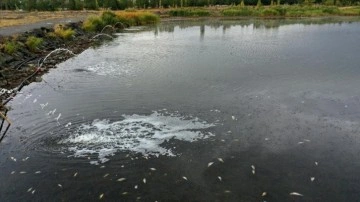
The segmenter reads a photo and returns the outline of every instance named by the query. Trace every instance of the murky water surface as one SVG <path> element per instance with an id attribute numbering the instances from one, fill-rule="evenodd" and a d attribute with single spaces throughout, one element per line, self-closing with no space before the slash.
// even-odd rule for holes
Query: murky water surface
<path id="1" fill-rule="evenodd" d="M 156 27 L 147 27 L 122 33 L 113 41 L 89 50 L 61 64 L 44 77 L 44 82 L 29 85 L 11 103 L 13 110 L 8 114 L 14 125 L 0 146 L 0 201 L 94 201 L 98 200 L 119 201 L 353 201 L 360 199 L 360 65 L 360 22 L 348 19 L 330 20 L 313 19 L 304 21 L 286 20 L 195 21 L 164 23 Z"/>

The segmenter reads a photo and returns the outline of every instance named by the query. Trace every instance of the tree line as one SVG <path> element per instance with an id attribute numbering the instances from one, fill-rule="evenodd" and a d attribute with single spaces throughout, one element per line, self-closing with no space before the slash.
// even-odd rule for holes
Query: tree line
<path id="1" fill-rule="evenodd" d="M 156 8 L 163 7 L 161 8 L 180 7 L 198 7 L 220 5 L 239 5 L 242 0 L 0 0 L 0 10 L 26 10 L 31 11 L 35 10 L 44 11 L 67 10 L 81 10 L 85 9 L 92 10 L 97 10 L 101 8 L 117 10 L 122 10 L 128 8 Z M 277 3 L 284 4 L 303 4 L 314 3 L 319 4 L 334 5 L 334 4 L 342 6 L 349 5 L 360 5 L 360 0 L 281 0 Z M 244 5 L 256 5 L 259 0 L 244 0 Z M 262 5 L 269 5 L 273 2 L 270 0 L 261 0 Z"/>

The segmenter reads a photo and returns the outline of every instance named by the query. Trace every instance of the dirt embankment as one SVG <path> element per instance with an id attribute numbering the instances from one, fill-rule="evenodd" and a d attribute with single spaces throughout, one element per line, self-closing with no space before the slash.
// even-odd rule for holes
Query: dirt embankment
<path id="1" fill-rule="evenodd" d="M 25 85 L 28 85 L 29 83 L 41 80 L 41 75 L 47 72 L 50 68 L 54 68 L 56 64 L 66 60 L 74 55 L 80 53 L 91 46 L 98 44 L 103 40 L 109 39 L 111 37 L 101 36 L 94 39 L 92 38 L 98 33 L 91 33 L 85 32 L 81 27 L 83 22 L 78 22 L 74 23 L 69 23 L 63 26 L 67 29 L 70 29 L 74 31 L 72 36 L 69 38 L 65 38 L 54 36 L 54 28 L 42 27 L 31 30 L 21 34 L 17 34 L 10 36 L 0 36 L 0 107 L 0 111 L 2 111 L 3 107 L 12 96 Z M 28 44 L 29 37 L 33 37 L 40 38 L 42 41 L 41 45 L 34 50 Z M 12 54 L 5 50 L 5 44 L 10 42 L 17 48 Z M 69 49 L 71 52 L 64 51 L 60 54 L 51 54 L 44 62 L 44 58 L 53 51 L 60 48 L 60 49 Z M 109 29 L 106 31 L 114 31 L 113 29 Z"/>

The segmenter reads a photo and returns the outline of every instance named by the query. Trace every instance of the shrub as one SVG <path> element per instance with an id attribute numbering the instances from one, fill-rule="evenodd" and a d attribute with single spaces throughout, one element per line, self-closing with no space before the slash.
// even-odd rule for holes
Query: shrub
<path id="1" fill-rule="evenodd" d="M 280 15 L 278 11 L 276 9 L 268 8 L 267 8 L 261 11 L 261 13 L 262 16 L 276 16 Z"/>
<path id="2" fill-rule="evenodd" d="M 29 50 L 34 51 L 40 47 L 38 46 L 41 46 L 43 42 L 43 39 L 35 37 L 36 36 L 31 36 L 27 38 L 26 44 L 29 49 Z"/>
<path id="3" fill-rule="evenodd" d="M 13 41 L 6 41 L 3 48 L 4 48 L 4 52 L 11 55 L 11 54 L 15 53 L 18 49 L 19 47 L 17 43 Z"/>
<path id="4" fill-rule="evenodd" d="M 169 13 L 170 16 L 183 16 L 181 17 L 188 16 L 209 16 L 210 14 L 210 12 L 206 10 L 198 9 L 172 9 L 174 10 L 170 10 Z"/>
<path id="5" fill-rule="evenodd" d="M 100 31 L 104 26 L 104 24 L 101 18 L 96 16 L 92 16 L 90 17 L 85 21 L 84 22 L 82 28 L 86 31 Z"/>
<path id="6" fill-rule="evenodd" d="M 246 7 L 242 7 L 238 9 L 227 9 L 222 11 L 222 14 L 225 16 L 249 16 L 254 14 L 252 10 L 251 10 Z"/>
<path id="7" fill-rule="evenodd" d="M 331 14 L 337 14 L 341 11 L 336 7 L 324 7 L 326 8 L 322 8 L 322 12 L 324 13 Z"/>
<path id="8" fill-rule="evenodd" d="M 76 32 L 71 29 L 72 28 L 65 29 L 63 25 L 59 25 L 59 24 L 54 26 L 54 31 L 55 35 L 56 35 L 61 38 L 64 39 L 69 39 L 73 37 L 75 33 Z"/>
<path id="9" fill-rule="evenodd" d="M 115 13 L 109 11 L 105 11 L 101 16 L 93 16 L 88 18 L 83 24 L 82 28 L 86 31 L 100 31 L 107 25 L 111 25 L 113 26 L 117 24 L 120 24 L 128 26 L 137 25 L 141 25 L 154 24 L 158 22 L 160 18 L 156 15 L 151 13 L 145 12 L 123 12 L 115 14 Z"/>

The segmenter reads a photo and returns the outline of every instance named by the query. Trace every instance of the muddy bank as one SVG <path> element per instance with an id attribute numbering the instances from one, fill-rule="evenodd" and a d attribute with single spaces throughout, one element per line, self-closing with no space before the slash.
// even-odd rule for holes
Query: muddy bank
<path id="1" fill-rule="evenodd" d="M 41 81 L 41 75 L 49 71 L 50 68 L 54 68 L 57 64 L 66 60 L 75 55 L 80 53 L 91 46 L 99 44 L 104 40 L 107 40 L 111 37 L 100 36 L 95 39 L 92 38 L 98 33 L 92 33 L 86 32 L 81 28 L 82 21 L 74 23 L 70 23 L 63 25 L 64 29 L 71 29 L 75 32 L 71 37 L 66 39 L 60 37 L 54 36 L 54 28 L 44 27 L 31 30 L 21 34 L 17 34 L 10 36 L 0 36 L 0 91 L 0 111 L 8 100 L 14 95 L 14 91 L 20 90 L 23 86 L 36 81 Z M 35 49 L 32 49 L 26 44 L 29 37 L 33 36 L 42 39 L 41 45 Z M 6 49 L 4 45 L 10 41 L 16 46 L 16 51 L 10 53 Z M 44 61 L 43 61 L 46 56 L 53 51 L 60 48 L 69 50 L 69 52 L 64 51 L 59 54 L 53 54 Z M 109 29 L 107 31 L 116 31 L 115 29 Z"/>

